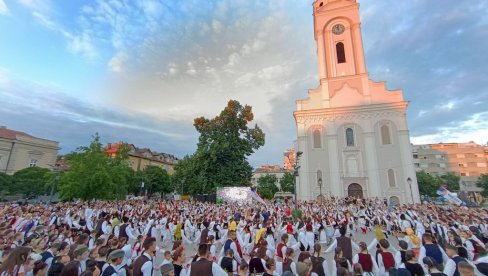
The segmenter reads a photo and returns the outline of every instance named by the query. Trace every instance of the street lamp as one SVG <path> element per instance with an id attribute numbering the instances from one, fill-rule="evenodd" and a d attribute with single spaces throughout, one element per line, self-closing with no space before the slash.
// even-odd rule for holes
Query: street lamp
<path id="1" fill-rule="evenodd" d="M 295 219 L 296 219 L 298 215 L 298 211 L 297 192 L 297 186 L 296 179 L 299 175 L 298 169 L 299 171 L 300 166 L 298 166 L 299 160 L 303 152 L 299 151 L 295 153 L 296 154 L 294 170 L 294 190 L 295 208 Z"/>
<path id="2" fill-rule="evenodd" d="M 409 176 L 407 179 L 408 186 L 409 184 L 410 192 L 411 192 L 412 204 L 414 204 L 414 200 L 412 188 L 412 180 Z"/>
<path id="3" fill-rule="evenodd" d="M 55 188 L 59 182 L 59 181 L 61 177 L 59 174 L 59 172 L 57 172 L 55 176 L 53 185 L 52 185 L 50 193 L 49 202 L 50 204 L 52 201 L 52 200 L 54 193 Z"/>
<path id="4" fill-rule="evenodd" d="M 322 204 L 323 197 L 322 192 L 322 185 L 323 181 L 322 183 L 322 178 L 319 178 L 318 180 L 318 184 L 320 192 L 320 203 Z"/>

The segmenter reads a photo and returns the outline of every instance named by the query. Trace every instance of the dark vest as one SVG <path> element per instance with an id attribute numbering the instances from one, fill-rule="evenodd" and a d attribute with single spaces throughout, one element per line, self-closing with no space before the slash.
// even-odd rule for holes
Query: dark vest
<path id="1" fill-rule="evenodd" d="M 47 251 L 42 253 L 41 252 L 42 262 L 46 262 L 47 260 L 47 259 L 51 258 L 55 257 L 54 256 L 51 252 Z"/>
<path id="2" fill-rule="evenodd" d="M 287 258 L 285 263 L 284 261 L 282 265 L 283 265 L 282 273 L 283 272 L 288 271 L 292 271 L 291 269 L 291 265 L 293 262 L 292 260 L 288 259 Z"/>
<path id="3" fill-rule="evenodd" d="M 209 276 L 213 275 L 212 270 L 212 262 L 208 260 L 204 259 L 201 259 L 197 261 L 192 263 L 191 266 L 191 271 L 190 276 L 201 276 L 205 275 L 206 276 L 208 275 Z"/>
<path id="4" fill-rule="evenodd" d="M 128 226 L 128 224 L 122 224 L 119 229 L 119 238 L 127 238 L 128 240 L 128 237 L 126 233 L 126 229 Z"/>
<path id="5" fill-rule="evenodd" d="M 434 244 L 425 244 L 424 247 L 426 251 L 426 256 L 433 258 L 438 264 L 442 264 L 443 263 L 443 259 L 441 250 L 440 250 L 438 245 Z"/>
<path id="6" fill-rule="evenodd" d="M 254 273 L 261 273 L 265 272 L 265 269 L 260 258 L 252 258 L 249 263 L 249 271 L 251 274 Z"/>
<path id="7" fill-rule="evenodd" d="M 359 253 L 358 255 L 359 259 L 358 261 L 361 265 L 364 271 L 367 272 L 373 272 L 373 264 L 371 259 L 371 255 L 363 253 Z"/>
<path id="8" fill-rule="evenodd" d="M 223 257 L 221 261 L 220 265 L 223 269 L 224 271 L 232 273 L 233 271 L 233 258 L 227 257 Z"/>
<path id="9" fill-rule="evenodd" d="M 136 259 L 133 265 L 133 276 L 141 276 L 143 275 L 142 271 L 142 267 L 146 262 L 151 261 L 146 255 L 142 255 Z M 153 269 L 151 269 L 151 275 L 153 275 Z"/>
<path id="10" fill-rule="evenodd" d="M 111 265 L 109 265 L 103 272 L 101 275 L 102 276 L 110 276 L 116 273 L 117 273 L 113 266 Z"/>
<path id="11" fill-rule="evenodd" d="M 319 257 L 311 256 L 312 266 L 312 272 L 313 272 L 320 276 L 325 276 L 325 270 L 324 272 L 323 265 L 324 259 L 323 257 Z"/>
<path id="12" fill-rule="evenodd" d="M 204 244 L 207 243 L 208 233 L 209 231 L 206 227 L 203 231 L 202 229 L 200 240 L 200 244 Z"/>
<path id="13" fill-rule="evenodd" d="M 343 236 L 337 238 L 337 247 L 339 247 L 342 249 L 343 253 L 343 257 L 344 257 L 349 260 L 350 263 L 352 263 L 352 250 L 351 239 L 347 237 Z"/>
<path id="14" fill-rule="evenodd" d="M 102 225 L 105 220 L 106 219 L 102 218 L 100 219 L 99 219 L 96 226 L 96 230 L 97 236 L 101 236 L 103 233 L 102 229 Z"/>
<path id="15" fill-rule="evenodd" d="M 456 269 L 453 275 L 454 276 L 458 276 L 460 275 L 458 270 L 458 266 L 459 262 L 464 261 L 466 261 L 466 259 L 462 257 L 458 256 L 456 256 L 451 259 L 455 262 L 456 266 Z"/>

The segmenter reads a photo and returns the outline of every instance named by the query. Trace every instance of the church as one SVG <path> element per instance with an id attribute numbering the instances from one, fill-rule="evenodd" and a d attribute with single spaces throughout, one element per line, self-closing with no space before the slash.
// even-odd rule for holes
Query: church
<path id="1" fill-rule="evenodd" d="M 309 200 L 332 196 L 337 197 L 352 196 L 366 198 L 375 197 L 386 198 L 390 204 L 420 202 L 419 194 L 406 118 L 408 102 L 404 100 L 402 90 L 386 90 L 384 82 L 377 82 L 370 80 L 366 68 L 360 25 L 359 4 L 354 0 L 317 0 L 313 3 L 314 35 L 317 46 L 318 70 L 320 81 L 319 88 L 308 90 L 308 98 L 296 101 L 296 109 L 294 113 L 297 129 L 296 149 L 301 155 L 298 160 L 297 196 L 299 200 Z"/>

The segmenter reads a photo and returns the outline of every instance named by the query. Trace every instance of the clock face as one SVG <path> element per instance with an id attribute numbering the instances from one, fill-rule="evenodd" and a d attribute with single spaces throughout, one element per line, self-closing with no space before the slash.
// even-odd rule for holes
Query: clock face
<path id="1" fill-rule="evenodd" d="M 343 33 L 345 29 L 344 25 L 340 24 L 337 24 L 333 26 L 332 31 L 334 34 L 339 35 Z"/>

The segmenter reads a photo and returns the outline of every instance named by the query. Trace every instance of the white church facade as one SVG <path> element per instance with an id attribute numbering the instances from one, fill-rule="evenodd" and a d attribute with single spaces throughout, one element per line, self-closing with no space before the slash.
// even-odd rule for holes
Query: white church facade
<path id="1" fill-rule="evenodd" d="M 319 195 L 340 197 L 347 196 L 387 198 L 391 202 L 402 203 L 420 202 L 406 117 L 408 102 L 405 101 L 401 90 L 387 91 L 384 82 L 375 82 L 369 79 L 366 69 L 360 28 L 359 5 L 355 0 L 316 0 L 313 4 L 314 28 L 319 68 L 320 84 L 318 88 L 309 90 L 307 99 L 297 101 L 294 115 L 297 127 L 296 151 L 302 152 L 298 166 L 297 193 L 299 200 L 315 200 Z"/>

